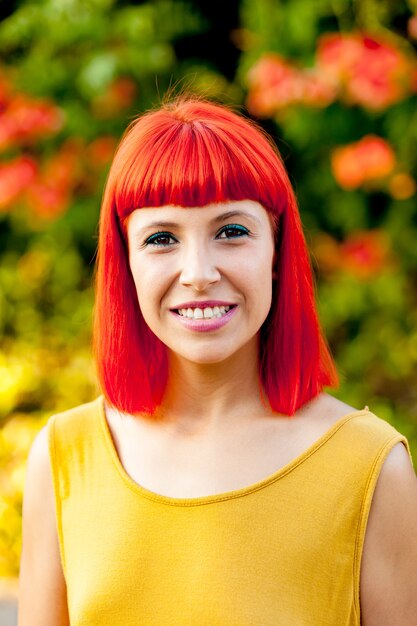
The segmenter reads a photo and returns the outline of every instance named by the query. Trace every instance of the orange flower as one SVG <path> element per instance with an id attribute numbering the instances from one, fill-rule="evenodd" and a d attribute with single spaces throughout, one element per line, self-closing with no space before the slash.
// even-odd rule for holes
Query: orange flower
<path id="1" fill-rule="evenodd" d="M 334 150 L 331 157 L 331 165 L 334 177 L 340 186 L 346 189 L 355 189 L 367 182 L 382 179 L 391 174 L 396 164 L 395 156 L 392 148 L 386 141 L 379 137 L 371 135 L 367 135 L 358 142 L 341 147 Z"/>
<path id="2" fill-rule="evenodd" d="M 356 158 L 356 151 L 354 146 L 350 145 L 342 148 L 338 148 L 334 150 L 331 156 L 331 165 L 334 177 L 340 186 L 346 189 L 354 189 L 360 186 L 364 180 L 364 174 L 361 165 Z"/>
<path id="3" fill-rule="evenodd" d="M 393 170 L 396 164 L 395 154 L 389 143 L 383 139 L 379 137 L 371 135 L 367 135 L 360 140 L 356 145 L 356 156 L 363 165 L 366 180 L 379 179 L 388 176 Z"/>
<path id="4" fill-rule="evenodd" d="M 404 200 L 409 198 L 413 196 L 416 192 L 416 182 L 408 173 L 400 172 L 393 176 L 389 182 L 389 191 L 392 197 L 399 200 Z"/>

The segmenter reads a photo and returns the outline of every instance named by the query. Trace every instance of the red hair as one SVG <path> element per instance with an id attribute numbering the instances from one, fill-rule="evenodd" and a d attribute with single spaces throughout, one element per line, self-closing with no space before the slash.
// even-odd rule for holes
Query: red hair
<path id="1" fill-rule="evenodd" d="M 188 207 L 204 206 L 211 203 L 249 199 L 260 203 L 272 217 L 275 225 L 277 258 L 271 308 L 260 330 L 259 352 L 259 380 L 274 411 L 289 415 L 321 392 L 325 385 L 334 387 L 338 385 L 337 371 L 319 324 L 315 303 L 313 275 L 294 192 L 277 149 L 257 124 L 223 106 L 191 97 L 180 97 L 156 110 L 148 112 L 132 122 L 122 138 L 110 169 L 102 203 L 99 230 L 98 257 L 95 276 L 95 302 L 93 336 L 93 348 L 99 381 L 107 402 L 124 413 L 153 413 L 162 400 L 168 378 L 167 348 L 147 326 L 141 313 L 128 261 L 126 221 L 131 212 L 139 208 L 169 205 Z"/>

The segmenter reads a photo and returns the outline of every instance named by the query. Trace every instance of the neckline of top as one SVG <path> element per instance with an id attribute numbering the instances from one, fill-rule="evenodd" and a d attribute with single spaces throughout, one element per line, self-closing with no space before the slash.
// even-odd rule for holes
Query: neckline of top
<path id="1" fill-rule="evenodd" d="M 174 506 L 194 506 L 203 505 L 238 498 L 257 491 L 282 478 L 303 462 L 323 445 L 348 421 L 353 418 L 370 412 L 368 406 L 361 410 L 355 410 L 343 416 L 334 422 L 330 428 L 300 454 L 273 473 L 258 481 L 242 488 L 224 492 L 191 498 L 168 496 L 151 491 L 132 479 L 123 466 L 116 449 L 105 413 L 105 395 L 100 395 L 96 401 L 97 412 L 105 442 L 111 458 L 119 474 L 130 489 L 136 493 L 148 499 L 164 504 Z"/>

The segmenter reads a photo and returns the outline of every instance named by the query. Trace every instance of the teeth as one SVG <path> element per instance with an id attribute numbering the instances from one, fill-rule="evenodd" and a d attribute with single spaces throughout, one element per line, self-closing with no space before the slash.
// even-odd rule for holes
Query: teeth
<path id="1" fill-rule="evenodd" d="M 179 309 L 178 311 L 180 315 L 191 319 L 209 319 L 215 317 L 219 318 L 223 316 L 230 310 L 230 306 L 216 306 L 212 307 L 205 307 L 204 309 L 198 308 L 198 307 L 194 309 L 190 308 L 186 309 Z"/>

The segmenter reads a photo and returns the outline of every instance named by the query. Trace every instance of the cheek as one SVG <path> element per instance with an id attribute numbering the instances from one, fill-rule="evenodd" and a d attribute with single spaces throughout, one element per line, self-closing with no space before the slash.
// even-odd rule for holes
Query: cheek
<path id="1" fill-rule="evenodd" d="M 148 267 L 143 264 L 135 263 L 130 263 L 131 270 L 140 308 L 144 314 L 152 310 L 156 302 L 160 301 L 161 294 L 163 290 L 163 273 L 156 271 L 154 267 Z"/>
<path id="2" fill-rule="evenodd" d="M 235 271 L 240 277 L 240 280 L 255 286 L 258 289 L 272 283 L 272 256 L 267 255 L 264 251 L 258 249 L 256 254 L 246 255 L 239 260 L 239 263 Z"/>
<path id="3" fill-rule="evenodd" d="M 253 258 L 248 260 L 241 266 L 240 271 L 242 278 L 246 284 L 246 289 L 249 290 L 249 294 L 254 301 L 256 309 L 259 315 L 260 319 L 264 319 L 269 312 L 272 302 L 272 291 L 273 287 L 272 276 L 272 257 L 262 254 L 257 259 L 255 264 Z"/>

